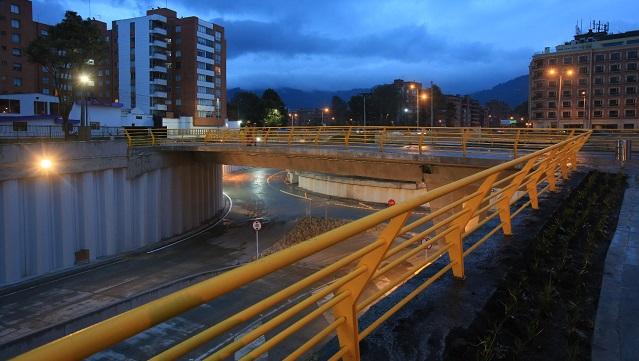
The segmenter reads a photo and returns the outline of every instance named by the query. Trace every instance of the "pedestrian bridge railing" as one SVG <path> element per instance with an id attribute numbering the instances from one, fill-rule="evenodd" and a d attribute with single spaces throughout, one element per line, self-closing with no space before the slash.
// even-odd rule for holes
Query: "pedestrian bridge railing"
<path id="1" fill-rule="evenodd" d="M 236 129 L 221 128 L 209 129 L 126 129 L 126 136 L 130 147 L 162 144 L 191 143 L 226 144 L 265 146 L 272 145 L 337 147 L 351 149 L 365 148 L 386 152 L 391 152 L 399 150 L 410 151 L 421 154 L 436 151 L 459 152 L 465 155 L 470 152 L 507 152 L 516 157 L 522 152 L 528 152 L 541 149 L 577 134 L 584 134 L 583 130 L 567 129 L 505 128 L 462 128 L 444 127 L 436 128 L 390 127 L 321 126 L 317 127 L 265 127 L 261 128 L 247 127 Z"/>
<path id="2" fill-rule="evenodd" d="M 464 279 L 465 258 L 496 233 L 512 234 L 511 221 L 527 208 L 539 208 L 539 195 L 556 190 L 559 182 L 566 179 L 575 168 L 577 154 L 590 137 L 591 131 L 555 136 L 553 144 L 435 189 L 407 201 L 399 203 L 297 244 L 95 324 L 19 356 L 17 360 L 67 360 L 83 358 L 114 345 L 152 327 L 204 304 L 210 303 L 209 313 L 232 307 L 234 311 L 218 315 L 220 321 L 191 334 L 180 342 L 158 352 L 153 360 L 172 360 L 191 353 L 207 350 L 201 357 L 207 360 L 223 360 L 241 356 L 242 360 L 254 359 L 267 353 L 275 359 L 295 360 L 314 353 L 330 339 L 335 338 L 338 345 L 329 359 L 359 360 L 359 343 L 409 302 L 450 271 L 455 278 Z M 409 293 L 386 299 L 396 288 L 425 271 L 429 270 L 428 277 Z M 330 260 L 320 268 L 302 275 L 295 266 L 317 257 Z M 359 321 L 365 312 L 383 298 L 393 305 L 376 310 L 372 323 L 362 326 Z M 287 275 L 278 278 L 278 289 L 265 289 L 263 280 L 278 275 Z M 422 207 L 439 201 L 443 207 L 424 214 Z M 362 245 L 346 252 L 341 247 L 352 245 L 357 238 Z M 258 292 L 243 293 L 252 287 L 262 291 Z"/>

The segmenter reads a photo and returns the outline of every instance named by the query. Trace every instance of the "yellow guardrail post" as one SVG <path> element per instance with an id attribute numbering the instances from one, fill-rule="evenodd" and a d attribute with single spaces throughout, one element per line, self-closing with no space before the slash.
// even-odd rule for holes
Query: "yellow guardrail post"
<path id="1" fill-rule="evenodd" d="M 320 134 L 322 130 L 322 127 L 318 127 L 318 129 L 315 136 L 314 140 L 314 144 L 318 145 L 319 143 Z"/>
<path id="2" fill-rule="evenodd" d="M 513 149 L 513 157 L 516 158 L 518 157 L 518 146 L 520 138 L 520 130 L 519 128 L 516 132 Z"/>
<path id="3" fill-rule="evenodd" d="M 124 132 L 127 139 L 128 147 L 132 147 L 132 138 L 130 133 L 128 129 L 124 128 Z"/>
<path id="4" fill-rule="evenodd" d="M 499 216 L 502 223 L 502 230 L 505 235 L 512 235 L 511 216 L 510 209 L 512 198 L 515 193 L 520 186 L 524 178 L 527 176 L 537 160 L 536 156 L 535 158 L 531 158 L 505 188 L 498 203 L 499 212 Z"/>
<path id="5" fill-rule="evenodd" d="M 267 130 L 266 134 L 265 135 L 264 143 L 267 144 L 268 144 L 268 141 L 270 134 L 272 128 L 269 127 Z"/>
<path id="6" fill-rule="evenodd" d="M 349 129 L 348 130 L 344 138 L 344 143 L 346 148 L 350 147 L 349 146 L 349 142 L 352 131 L 352 126 L 351 126 L 347 128 Z"/>
<path id="7" fill-rule="evenodd" d="M 557 149 L 554 149 L 549 152 L 548 159 L 546 162 L 547 166 L 546 167 L 546 178 L 549 185 L 549 191 L 557 191 L 556 182 L 557 184 L 556 175 L 556 169 L 557 165 L 558 153 Z"/>
<path id="8" fill-rule="evenodd" d="M 464 256 L 462 235 L 468 222 L 472 217 L 474 213 L 478 208 L 484 198 L 490 191 L 499 173 L 499 171 L 487 177 L 478 189 L 476 196 L 470 199 L 464 204 L 463 208 L 465 212 L 461 213 L 451 224 L 455 228 L 444 237 L 449 246 L 448 253 L 454 277 L 460 279 L 464 279 Z"/>
<path id="9" fill-rule="evenodd" d="M 288 129 L 288 133 L 289 131 L 288 138 L 288 145 L 291 145 L 293 139 L 294 133 L 295 128 L 293 127 L 289 128 Z"/>
<path id="10" fill-rule="evenodd" d="M 155 133 L 154 135 L 153 129 L 149 128 L 147 131 L 147 135 L 148 133 L 151 137 L 151 145 L 155 145 Z"/>
<path id="11" fill-rule="evenodd" d="M 348 292 L 348 297 L 333 307 L 333 312 L 336 319 L 344 317 L 346 321 L 337 327 L 336 331 L 341 348 L 347 348 L 348 353 L 344 355 L 343 360 L 348 361 L 355 361 L 360 360 L 359 343 L 359 329 L 356 308 L 356 304 L 359 297 L 372 276 L 378 268 L 384 256 L 412 212 L 410 211 L 392 218 L 388 224 L 380 234 L 376 242 L 383 244 L 383 246 L 377 248 L 362 258 L 355 269 L 365 267 L 366 271 L 362 274 L 342 286 L 336 293 L 344 292 Z"/>
<path id="12" fill-rule="evenodd" d="M 461 139 L 462 145 L 462 151 L 464 156 L 468 155 L 467 154 L 467 143 L 469 135 L 469 133 L 466 128 L 463 128 L 462 131 L 462 141 Z"/>
<path id="13" fill-rule="evenodd" d="M 386 131 L 386 127 L 383 127 L 380 133 L 379 138 L 379 147 L 381 152 L 383 152 L 385 139 Z"/>

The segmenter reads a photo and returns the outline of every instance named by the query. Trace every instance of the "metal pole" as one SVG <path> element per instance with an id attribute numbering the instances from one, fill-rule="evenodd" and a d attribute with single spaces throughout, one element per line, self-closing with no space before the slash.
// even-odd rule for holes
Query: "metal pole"
<path id="1" fill-rule="evenodd" d="M 419 89 L 417 89 L 416 94 L 416 125 L 418 129 L 419 127 L 419 114 L 420 116 L 419 109 Z"/>
<path id="2" fill-rule="evenodd" d="M 363 113 L 363 124 L 365 128 L 366 126 L 366 96 L 367 95 L 363 94 L 363 102 L 364 106 Z"/>
<path id="3" fill-rule="evenodd" d="M 257 230 L 255 231 L 256 239 L 256 259 L 259 258 L 259 231 Z"/>
<path id="4" fill-rule="evenodd" d="M 433 81 L 430 81 L 431 89 L 431 97 L 430 101 L 431 103 L 431 113 L 430 126 L 432 129 L 434 122 L 434 96 L 433 85 Z"/>
<path id="5" fill-rule="evenodd" d="M 559 84 L 558 95 L 557 114 L 557 118 L 558 120 L 557 127 L 559 127 L 561 119 L 561 103 L 562 83 L 562 74 L 560 74 L 559 77 Z"/>

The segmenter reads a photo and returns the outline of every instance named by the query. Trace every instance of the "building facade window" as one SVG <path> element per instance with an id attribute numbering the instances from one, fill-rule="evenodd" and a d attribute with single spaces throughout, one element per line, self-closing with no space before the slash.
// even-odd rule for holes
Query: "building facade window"
<path id="1" fill-rule="evenodd" d="M 619 76 L 611 76 L 609 79 L 609 83 L 612 84 L 618 84 L 619 82 Z"/>
<path id="2" fill-rule="evenodd" d="M 599 99 L 595 99 L 593 102 L 593 106 L 596 107 L 602 107 L 603 105 L 603 100 Z"/>
<path id="3" fill-rule="evenodd" d="M 548 112 L 548 119 L 555 119 L 556 117 L 556 112 L 552 111 L 550 112 Z"/>
<path id="4" fill-rule="evenodd" d="M 636 113 L 637 112 L 633 109 L 626 109 L 625 112 L 625 117 L 635 117 Z"/>
<path id="5" fill-rule="evenodd" d="M 596 65 L 595 68 L 594 72 L 597 73 L 603 73 L 604 71 L 604 65 Z"/>
<path id="6" fill-rule="evenodd" d="M 585 115 L 584 111 L 578 111 L 577 116 L 579 118 L 584 118 L 584 114 Z"/>
<path id="7" fill-rule="evenodd" d="M 628 50 L 626 56 L 627 54 L 626 58 L 629 59 L 637 59 L 638 55 L 638 51 L 636 50 Z"/>
<path id="8" fill-rule="evenodd" d="M 588 79 L 586 78 L 580 78 L 578 82 L 579 85 L 582 86 L 586 86 L 588 83 Z"/>
<path id="9" fill-rule="evenodd" d="M 535 112 L 535 118 L 538 119 L 543 119 L 543 113 L 541 112 Z"/>
<path id="10" fill-rule="evenodd" d="M 608 101 L 608 105 L 611 106 L 618 106 L 619 104 L 619 103 L 618 99 L 609 99 Z"/>
<path id="11" fill-rule="evenodd" d="M 16 33 L 12 33 L 10 38 L 12 43 L 16 44 L 20 44 L 21 42 L 21 38 L 20 34 Z"/>
<path id="12" fill-rule="evenodd" d="M 627 66 L 627 70 L 632 71 L 637 70 L 637 63 L 628 63 Z"/>
<path id="13" fill-rule="evenodd" d="M 618 111 L 616 110 L 611 110 L 608 112 L 608 116 L 611 118 L 617 118 L 618 116 Z"/>
<path id="14" fill-rule="evenodd" d="M 593 117 L 597 118 L 601 118 L 603 116 L 603 112 L 600 110 L 595 110 L 593 113 Z"/>
<path id="15" fill-rule="evenodd" d="M 180 25 L 176 25 L 175 28 L 175 32 L 181 32 L 182 28 Z"/>
<path id="16" fill-rule="evenodd" d="M 562 114 L 562 118 L 571 118 L 571 111 L 563 111 Z"/>
<path id="17" fill-rule="evenodd" d="M 617 61 L 621 59 L 621 53 L 617 52 L 613 53 L 611 53 L 610 58 L 611 61 Z"/>
<path id="18" fill-rule="evenodd" d="M 562 101 L 562 107 L 567 108 L 568 108 L 572 107 L 571 101 Z"/>
<path id="19" fill-rule="evenodd" d="M 11 4 L 10 7 L 10 12 L 13 14 L 20 14 L 20 10 L 21 10 L 19 5 L 15 4 Z"/>
<path id="20" fill-rule="evenodd" d="M 625 94 L 630 95 L 635 95 L 636 93 L 636 87 L 626 87 L 625 92 Z"/>
<path id="21" fill-rule="evenodd" d="M 587 63 L 588 61 L 588 56 L 586 55 L 580 55 L 578 58 L 578 62 L 582 64 Z"/>
<path id="22" fill-rule="evenodd" d="M 11 28 L 18 29 L 20 28 L 21 24 L 20 20 L 18 19 L 11 19 Z"/>
<path id="23" fill-rule="evenodd" d="M 594 95 L 603 95 L 603 89 L 601 88 L 595 88 L 594 91 Z"/>
<path id="24" fill-rule="evenodd" d="M 637 80 L 637 76 L 635 75 L 627 75 L 626 78 L 626 82 L 631 83 L 635 83 Z"/>
<path id="25" fill-rule="evenodd" d="M 601 62 L 605 61 L 605 55 L 603 54 L 598 54 L 596 55 L 595 56 L 595 62 Z"/>
<path id="26" fill-rule="evenodd" d="M 620 65 L 618 64 L 611 64 L 610 67 L 610 71 L 613 72 L 619 72 L 620 70 Z"/>
<path id="27" fill-rule="evenodd" d="M 14 63 L 13 66 L 13 70 L 16 71 L 22 71 L 22 64 L 20 63 Z"/>
<path id="28" fill-rule="evenodd" d="M 23 83 L 22 80 L 22 78 L 14 78 L 13 81 L 13 85 L 16 87 L 21 87 Z"/>
<path id="29" fill-rule="evenodd" d="M 619 88 L 613 87 L 614 88 L 609 88 L 609 95 L 619 95 Z"/>

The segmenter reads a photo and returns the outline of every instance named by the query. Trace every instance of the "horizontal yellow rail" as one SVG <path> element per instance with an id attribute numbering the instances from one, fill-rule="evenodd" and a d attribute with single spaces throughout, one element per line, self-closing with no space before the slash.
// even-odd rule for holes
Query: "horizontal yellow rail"
<path id="1" fill-rule="evenodd" d="M 264 342 L 247 351 L 241 359 L 254 359 L 267 352 L 292 360 L 312 352 L 330 337 L 337 337 L 340 349 L 329 359 L 360 360 L 359 341 L 373 332 L 376 328 L 449 271 L 460 280 L 464 278 L 464 259 L 496 232 L 512 234 L 511 220 L 527 207 L 538 208 L 538 195 L 556 190 L 559 182 L 568 178 L 571 171 L 576 168 L 576 155 L 590 137 L 590 131 L 563 134 L 547 132 L 553 144 L 435 189 L 417 197 L 376 212 L 298 244 L 120 314 L 18 356 L 16 360 L 71 360 L 84 358 L 198 306 L 235 293 L 277 272 L 286 272 L 290 275 L 299 274 L 292 267 L 309 257 L 328 259 L 325 265 L 308 275 L 302 275 L 234 314 L 224 315 L 224 319 L 157 354 L 153 360 L 172 360 L 216 342 L 215 352 L 204 356 L 206 360 L 224 360 L 263 337 Z M 358 317 L 399 286 L 430 267 L 439 267 L 429 278 L 391 307 L 364 329 L 359 328 Z M 300 139 L 295 133 L 313 132 L 308 128 L 290 129 L 294 139 Z M 278 137 L 277 131 L 267 131 L 260 136 L 268 136 L 269 142 Z M 521 130 L 518 147 L 532 142 L 523 140 L 528 134 Z M 309 134 L 305 139 L 320 141 L 324 135 Z M 220 135 L 219 141 L 233 139 L 237 134 Z M 431 205 L 431 213 L 416 212 L 426 205 Z M 464 240 L 472 233 L 475 243 L 465 245 Z M 245 333 L 240 332 L 251 323 L 259 325 Z M 384 139 L 384 148 L 392 141 L 391 134 Z M 353 147 L 353 128 L 347 143 Z M 161 134 L 150 141 L 158 143 L 163 139 Z M 490 137 L 494 143 L 498 133 L 493 133 Z M 451 134 L 458 135 L 454 130 L 446 129 Z M 129 142 L 134 142 L 135 137 L 132 133 Z M 328 127 L 320 133 L 333 131 Z M 355 250 L 347 248 L 358 244 Z M 311 324 L 313 332 L 306 331 Z"/>
<path id="2" fill-rule="evenodd" d="M 223 128 L 171 129 L 125 129 L 129 147 L 144 146 L 151 146 L 159 144 L 192 143 L 227 144 L 253 146 L 264 146 L 271 145 L 335 147 L 351 149 L 364 148 L 385 152 L 396 152 L 400 150 L 405 152 L 424 153 L 440 151 L 449 152 L 459 152 L 465 156 L 469 153 L 500 152 L 508 154 L 515 158 L 522 154 L 529 153 L 557 143 L 574 135 L 584 134 L 585 130 L 565 129 L 518 128 L 454 128 L 450 127 L 436 128 L 357 126 L 301 126 L 297 127 L 247 127 L 236 129 Z"/>

